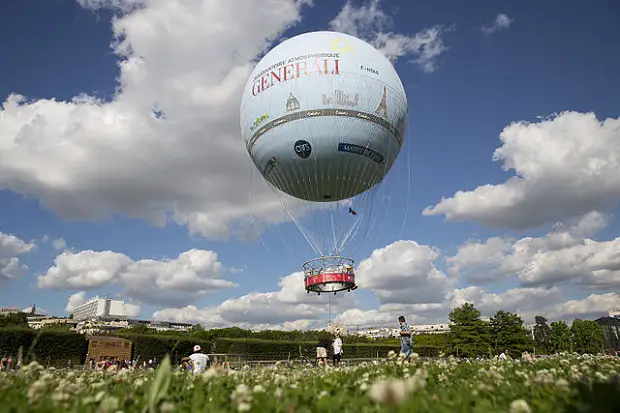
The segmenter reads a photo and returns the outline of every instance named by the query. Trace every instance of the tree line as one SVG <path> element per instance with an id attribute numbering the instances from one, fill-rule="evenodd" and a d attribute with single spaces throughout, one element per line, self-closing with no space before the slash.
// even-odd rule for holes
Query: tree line
<path id="1" fill-rule="evenodd" d="M 450 313 L 449 318 L 452 324 L 447 339 L 451 353 L 467 357 L 490 356 L 499 354 L 503 352 L 513 356 L 519 356 L 526 351 L 541 354 L 551 354 L 559 352 L 598 353 L 604 350 L 604 336 L 602 327 L 594 321 L 578 319 L 573 320 L 571 327 L 563 321 L 554 321 L 549 326 L 547 318 L 540 316 L 535 317 L 535 325 L 531 334 L 525 327 L 522 318 L 515 313 L 499 310 L 488 321 L 482 320 L 480 311 L 471 303 L 465 303 L 460 307 L 453 309 Z"/>
<path id="2" fill-rule="evenodd" d="M 575 319 L 570 326 L 563 321 L 556 321 L 549 324 L 544 316 L 536 316 L 533 331 L 529 332 L 525 327 L 522 319 L 518 314 L 501 310 L 497 311 L 488 321 L 482 320 L 480 311 L 471 303 L 466 303 L 459 307 L 452 309 L 449 315 L 451 324 L 449 333 L 437 334 L 422 334 L 414 336 L 414 346 L 423 347 L 435 347 L 447 354 L 466 357 L 491 356 L 506 352 L 510 355 L 517 356 L 526 351 L 541 354 L 550 354 L 558 352 L 596 353 L 604 350 L 603 328 L 594 321 Z M 326 331 L 289 331 L 271 330 L 253 331 L 236 327 L 205 329 L 200 325 L 194 325 L 187 332 L 171 331 L 158 332 L 143 324 L 138 325 L 122 330 L 122 334 L 149 335 L 187 340 L 212 341 L 219 339 L 254 339 L 287 342 L 317 342 L 324 339 L 332 339 L 333 335 Z M 20 327 L 28 329 L 26 313 L 13 313 L 0 316 L 0 328 Z M 378 343 L 398 345 L 398 339 L 375 339 L 362 336 L 350 336 L 345 339 L 349 344 L 358 343 Z M 64 324 L 52 325 L 43 328 L 49 330 L 69 330 L 69 326 Z"/>

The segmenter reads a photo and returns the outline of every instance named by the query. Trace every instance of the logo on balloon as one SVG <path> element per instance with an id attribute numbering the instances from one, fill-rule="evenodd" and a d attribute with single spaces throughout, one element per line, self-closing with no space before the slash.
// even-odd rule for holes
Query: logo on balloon
<path id="1" fill-rule="evenodd" d="M 294 145 L 294 149 L 296 154 L 303 159 L 305 159 L 309 157 L 311 153 L 312 149 L 310 143 L 304 140 L 297 140 Z"/>

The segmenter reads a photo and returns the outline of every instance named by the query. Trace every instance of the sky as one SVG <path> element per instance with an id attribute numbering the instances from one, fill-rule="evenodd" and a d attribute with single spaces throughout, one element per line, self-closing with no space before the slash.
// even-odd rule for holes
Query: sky
<path id="1" fill-rule="evenodd" d="M 0 5 L 0 101 L 0 305 L 28 308 L 35 303 L 40 312 L 62 316 L 92 297 L 110 296 L 128 302 L 127 315 L 147 319 L 200 323 L 209 328 L 237 325 L 246 328 L 303 329 L 323 327 L 329 319 L 345 326 L 392 326 L 401 313 L 413 324 L 447 322 L 450 309 L 470 301 L 488 317 L 500 309 L 517 312 L 530 324 L 536 314 L 551 320 L 600 317 L 620 304 L 620 223 L 618 219 L 620 195 L 620 59 L 618 53 L 620 5 L 612 0 L 592 2 L 443 1 L 341 0 L 24 0 Z M 406 138 L 396 162 L 381 187 L 376 226 L 352 244 L 359 290 L 334 296 L 305 294 L 300 266 L 314 255 L 274 194 L 254 171 L 241 138 L 239 105 L 245 84 L 259 58 L 284 39 L 316 30 L 334 30 L 361 37 L 392 61 L 406 90 L 410 117 Z"/>

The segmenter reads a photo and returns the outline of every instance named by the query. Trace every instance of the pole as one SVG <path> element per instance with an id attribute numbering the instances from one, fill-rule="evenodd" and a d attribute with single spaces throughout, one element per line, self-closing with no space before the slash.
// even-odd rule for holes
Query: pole
<path id="1" fill-rule="evenodd" d="M 328 324 L 331 324 L 331 294 L 328 294 Z"/>

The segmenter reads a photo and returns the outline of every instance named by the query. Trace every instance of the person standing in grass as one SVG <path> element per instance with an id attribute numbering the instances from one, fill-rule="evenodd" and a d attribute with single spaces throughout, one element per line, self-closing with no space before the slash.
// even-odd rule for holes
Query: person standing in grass
<path id="1" fill-rule="evenodd" d="M 399 316 L 398 321 L 399 321 L 400 329 L 401 346 L 400 353 L 401 354 L 408 358 L 412 355 L 413 351 L 413 345 L 412 340 L 411 329 L 409 325 L 406 321 L 404 316 Z"/>
<path id="2" fill-rule="evenodd" d="M 191 367 L 194 374 L 199 374 L 206 370 L 208 366 L 209 357 L 202 352 L 200 345 L 195 345 L 193 349 L 194 353 L 189 356 L 190 362 Z"/>
<path id="3" fill-rule="evenodd" d="M 343 346 L 342 340 L 341 340 L 339 332 L 336 332 L 334 340 L 332 344 L 333 353 L 332 357 L 333 361 L 333 365 L 338 367 L 341 365 L 341 361 Z"/>
<path id="4" fill-rule="evenodd" d="M 330 347 L 330 342 L 324 338 L 320 338 L 318 345 L 317 343 L 316 351 L 317 365 L 320 366 L 324 364 L 325 367 L 329 366 L 328 365 L 328 361 L 327 348 Z"/>

